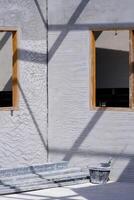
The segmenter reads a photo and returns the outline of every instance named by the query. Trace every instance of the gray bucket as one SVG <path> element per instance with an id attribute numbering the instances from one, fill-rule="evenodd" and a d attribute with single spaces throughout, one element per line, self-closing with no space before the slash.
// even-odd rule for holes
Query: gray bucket
<path id="1" fill-rule="evenodd" d="M 89 169 L 90 178 L 90 182 L 94 184 L 103 184 L 107 183 L 108 179 L 109 181 L 110 168 L 108 167 L 109 168 L 105 167 L 96 167 L 96 168 L 94 167 Z"/>

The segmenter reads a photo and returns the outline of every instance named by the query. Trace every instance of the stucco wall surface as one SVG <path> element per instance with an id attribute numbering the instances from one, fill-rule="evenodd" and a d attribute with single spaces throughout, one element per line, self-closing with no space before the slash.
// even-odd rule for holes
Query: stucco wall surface
<path id="1" fill-rule="evenodd" d="M 90 89 L 89 82 L 91 64 L 90 55 L 90 41 L 88 24 L 93 23 L 91 24 L 110 23 L 116 23 L 133 22 L 133 10 L 134 2 L 131 0 L 110 1 L 104 0 L 56 0 L 58 1 L 49 0 L 48 5 L 48 11 L 49 15 L 48 19 L 49 23 L 49 62 L 48 66 L 49 70 L 49 147 L 50 152 L 49 157 L 50 161 L 65 160 L 69 160 L 71 165 L 80 165 L 78 166 L 93 165 L 107 161 L 111 156 L 113 159 L 111 176 L 113 181 L 114 180 L 130 182 L 134 182 L 134 161 L 133 157 L 134 151 L 134 125 L 133 121 L 134 117 L 134 112 L 118 111 L 95 111 L 91 110 L 89 105 L 90 97 Z"/>
<path id="2" fill-rule="evenodd" d="M 56 1 L 50 0 L 49 1 L 49 25 L 50 25 L 49 29 L 55 30 L 63 28 L 65 25 L 69 24 L 72 29 L 77 29 L 77 30 L 81 29 L 85 29 L 89 26 L 87 25 L 93 25 L 94 28 L 96 24 L 105 24 L 110 23 L 115 24 L 124 23 L 133 23 L 133 8 L 134 4 L 133 0 L 127 0 L 129 1 L 121 0 L 118 1 L 114 0 L 109 0 L 111 1 L 103 0 L 104 1 L 98 0 L 67 0 L 69 1 L 61 0 Z M 60 25 L 64 25 L 64 26 L 60 26 Z M 50 26 L 53 25 L 55 26 Z"/>
<path id="3" fill-rule="evenodd" d="M 46 0 L 11 0 L 0 0 L 0 27 L 14 27 L 18 28 L 18 32 L 19 36 L 18 40 L 19 58 L 19 69 L 20 73 L 19 82 L 19 93 L 20 97 L 19 104 L 19 110 L 11 112 L 12 111 L 0 111 L 0 167 L 5 168 L 11 168 L 21 166 L 25 166 L 45 163 L 47 160 L 46 146 L 47 124 L 47 113 L 46 74 L 46 28 L 45 24 L 46 12 Z"/>

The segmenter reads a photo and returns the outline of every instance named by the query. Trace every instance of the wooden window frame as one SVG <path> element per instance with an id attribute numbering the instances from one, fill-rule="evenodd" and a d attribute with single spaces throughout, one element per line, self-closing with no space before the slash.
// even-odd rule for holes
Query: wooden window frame
<path id="1" fill-rule="evenodd" d="M 16 28 L 9 28 L 1 27 L 0 30 L 0 32 L 11 32 L 12 34 L 12 48 L 13 52 L 12 59 L 12 106 L 10 107 L 0 107 L 0 112 L 1 110 L 4 111 L 12 110 L 14 111 L 19 109 L 19 72 L 18 55 L 18 40 L 19 30 Z"/>
<path id="2" fill-rule="evenodd" d="M 95 36 L 94 32 L 97 30 L 91 31 L 90 32 L 90 56 L 91 60 L 90 65 L 91 66 L 90 71 L 90 82 L 89 80 L 90 86 L 89 84 L 90 92 L 90 108 L 93 110 L 107 110 L 124 111 L 134 111 L 134 30 L 124 30 L 129 31 L 129 106 L 128 108 L 120 107 L 97 107 L 96 104 L 96 53 L 95 40 Z M 100 30 L 103 31 L 109 31 L 107 30 Z"/>

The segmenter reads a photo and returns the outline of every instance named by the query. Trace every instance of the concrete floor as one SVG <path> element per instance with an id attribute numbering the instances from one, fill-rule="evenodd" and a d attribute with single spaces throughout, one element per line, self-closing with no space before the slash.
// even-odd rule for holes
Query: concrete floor
<path id="1" fill-rule="evenodd" d="M 134 200 L 134 184 L 128 183 L 110 183 L 103 185 L 93 185 L 89 183 L 88 184 L 84 184 L 72 186 L 63 187 L 47 189 L 29 192 L 27 192 L 19 194 L 6 195 L 2 195 L 0 196 L 0 200 Z"/>

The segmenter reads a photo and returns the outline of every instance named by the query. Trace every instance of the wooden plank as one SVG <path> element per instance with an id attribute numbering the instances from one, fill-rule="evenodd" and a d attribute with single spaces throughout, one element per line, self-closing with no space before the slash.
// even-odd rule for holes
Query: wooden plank
<path id="1" fill-rule="evenodd" d="M 134 31 L 129 31 L 129 106 L 130 108 L 134 108 Z"/>
<path id="2" fill-rule="evenodd" d="M 18 78 L 18 52 L 17 45 L 18 47 L 17 42 L 17 31 L 13 31 L 12 33 L 13 49 L 13 64 L 12 79 L 12 83 L 13 99 L 13 109 L 18 109 L 19 99 L 19 87 L 18 83 L 19 85 Z"/>
<path id="3" fill-rule="evenodd" d="M 90 88 L 90 106 L 91 108 L 95 108 L 96 104 L 96 55 L 95 40 L 95 36 L 93 31 L 90 31 L 90 49 L 91 55 L 90 53 L 91 59 L 90 77 L 89 75 L 90 79 L 90 82 L 89 80 L 90 86 L 89 86 Z"/>

